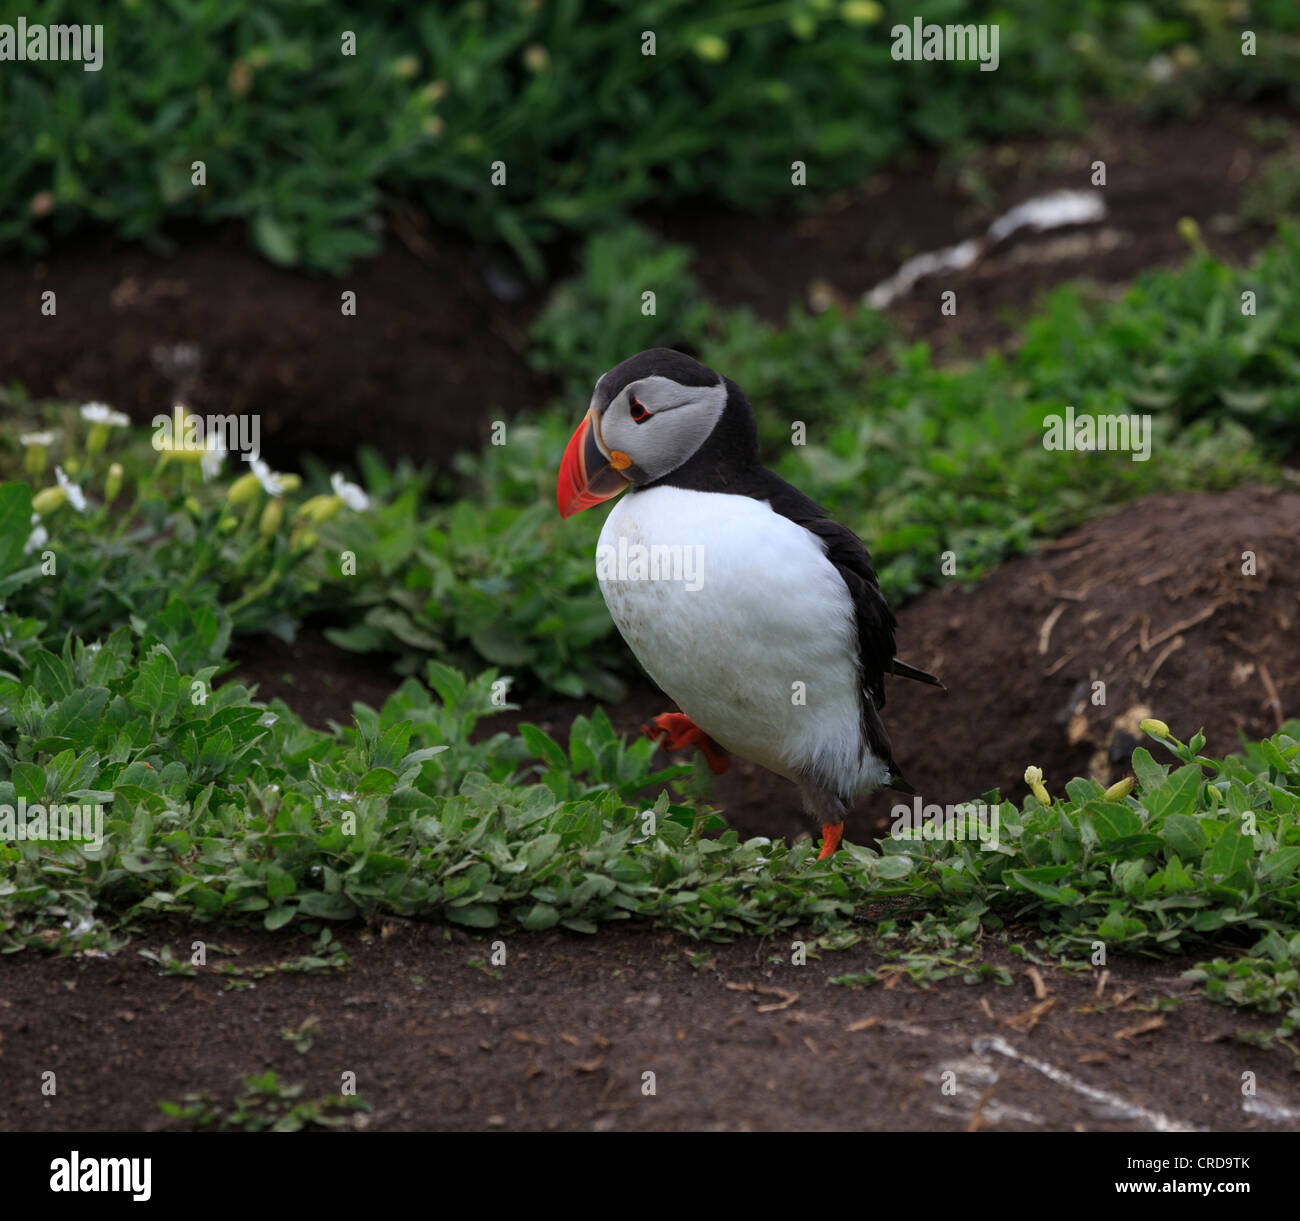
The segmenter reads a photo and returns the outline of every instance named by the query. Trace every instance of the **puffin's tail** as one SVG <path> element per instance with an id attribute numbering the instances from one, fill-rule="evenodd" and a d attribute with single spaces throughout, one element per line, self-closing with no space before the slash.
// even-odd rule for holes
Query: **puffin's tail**
<path id="1" fill-rule="evenodd" d="M 948 689 L 939 678 L 894 657 L 891 664 L 891 673 L 895 675 L 938 687 L 946 693 Z"/>

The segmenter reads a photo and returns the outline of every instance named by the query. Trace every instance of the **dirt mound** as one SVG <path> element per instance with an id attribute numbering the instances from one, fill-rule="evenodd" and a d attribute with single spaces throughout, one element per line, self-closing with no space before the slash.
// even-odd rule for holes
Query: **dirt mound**
<path id="1" fill-rule="evenodd" d="M 456 449 L 483 445 L 493 416 L 545 403 L 550 388 L 530 374 L 523 358 L 533 303 L 507 304 L 493 295 L 474 255 L 435 235 L 410 235 L 411 249 L 395 243 L 342 278 L 312 278 L 274 267 L 241 246 L 206 234 L 168 259 L 107 239 L 71 245 L 41 263 L 0 265 L 0 300 L 31 304 L 0 330 L 0 366 L 35 396 L 103 400 L 145 422 L 180 398 L 201 413 L 261 413 L 262 450 L 276 466 L 292 466 L 305 451 L 350 464 L 360 444 L 442 465 Z M 58 315 L 43 318 L 35 304 L 47 289 L 57 292 Z M 356 315 L 341 314 L 341 293 L 356 293 Z"/>
<path id="2" fill-rule="evenodd" d="M 971 265 L 924 278 L 886 309 L 891 319 L 908 337 L 928 339 L 941 350 L 955 343 L 972 352 L 1013 339 L 1026 307 L 1045 291 L 1076 277 L 1122 286 L 1150 267 L 1180 265 L 1189 249 L 1177 230 L 1180 218 L 1194 218 L 1216 256 L 1243 262 L 1265 236 L 1235 224 L 1244 191 L 1265 156 L 1251 133 L 1261 111 L 1225 104 L 1192 119 L 1137 123 L 1124 109 L 1103 108 L 1095 114 L 1086 135 L 1069 141 L 1015 140 L 971 154 L 959 171 L 934 154 L 921 155 L 874 176 L 861 190 L 844 192 L 812 214 L 781 217 L 736 215 L 705 207 L 645 218 L 668 236 L 695 245 L 694 271 L 710 296 L 724 305 L 748 306 L 772 323 L 782 326 L 791 302 L 802 301 L 817 309 L 832 299 L 846 306 L 895 273 L 905 259 L 983 235 L 991 221 L 1014 205 L 1049 192 L 1092 188 L 1095 161 L 1110 166 L 1103 220 L 1038 234 L 1024 229 Z M 939 314 L 939 290 L 956 290 L 961 306 L 955 317 Z"/>
<path id="3" fill-rule="evenodd" d="M 1227 493 L 1146 498 L 1002 567 L 973 588 L 948 588 L 919 599 L 900 614 L 899 653 L 943 676 L 951 691 L 947 698 L 894 682 L 885 716 L 904 772 L 929 801 L 952 802 L 997 785 L 1005 793 L 1022 794 L 1024 766 L 1040 765 L 1057 791 L 1076 772 L 1107 782 L 1124 775 L 1142 716 L 1160 717 L 1184 741 L 1204 727 L 1210 753 L 1236 749 L 1239 733 L 1258 737 L 1276 731 L 1285 715 L 1300 715 L 1300 494 L 1245 486 Z"/>

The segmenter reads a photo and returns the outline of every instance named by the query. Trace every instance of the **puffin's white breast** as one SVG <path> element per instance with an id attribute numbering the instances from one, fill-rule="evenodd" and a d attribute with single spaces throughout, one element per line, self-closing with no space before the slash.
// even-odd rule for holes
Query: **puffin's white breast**
<path id="1" fill-rule="evenodd" d="M 792 779 L 804 773 L 844 795 L 884 783 L 888 768 L 865 750 L 861 734 L 856 629 L 850 593 L 816 537 L 763 502 L 741 496 L 664 487 L 624 495 L 609 515 L 598 542 L 597 570 L 603 595 L 620 632 L 650 676 L 697 725 L 727 749 Z"/>

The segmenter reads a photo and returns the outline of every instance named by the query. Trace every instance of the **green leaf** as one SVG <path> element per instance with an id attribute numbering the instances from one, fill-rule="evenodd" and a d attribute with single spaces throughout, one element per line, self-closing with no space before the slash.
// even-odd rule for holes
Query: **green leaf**
<path id="1" fill-rule="evenodd" d="M 31 534 L 32 497 L 31 488 L 24 482 L 0 483 L 0 576 L 7 576 L 14 572 L 22 561 L 27 541 Z"/>
<path id="2" fill-rule="evenodd" d="M 877 877 L 886 880 L 896 880 L 906 876 L 912 872 L 913 864 L 911 857 L 903 855 L 892 855 L 880 857 L 876 863 L 875 873 Z"/>
<path id="3" fill-rule="evenodd" d="M 258 249 L 272 262 L 282 266 L 291 266 L 297 263 L 300 257 L 298 246 L 291 232 L 272 214 L 263 212 L 254 219 L 252 227 L 252 238 Z"/>
<path id="4" fill-rule="evenodd" d="M 1226 880 L 1245 868 L 1254 854 L 1254 842 L 1250 837 L 1240 833 L 1235 827 L 1229 827 L 1222 832 L 1205 860 L 1204 869 L 1207 874 L 1221 876 Z"/>
<path id="5" fill-rule="evenodd" d="M 1167 768 L 1156 763 L 1146 748 L 1139 747 L 1134 750 L 1132 757 L 1132 762 L 1134 773 L 1144 794 L 1149 789 L 1155 789 L 1163 783 Z"/>
<path id="6" fill-rule="evenodd" d="M 567 771 L 569 764 L 568 758 L 559 744 L 536 725 L 528 722 L 519 723 L 518 731 L 523 738 L 533 756 L 544 761 L 549 767 L 562 771 Z"/>
<path id="7" fill-rule="evenodd" d="M 1261 863 L 1263 877 L 1273 882 L 1280 882 L 1287 879 L 1294 879 L 1300 868 L 1300 847 L 1291 847 L 1279 848 L 1265 856 Z"/>
<path id="8" fill-rule="evenodd" d="M 299 894 L 298 906 L 301 913 L 305 915 L 338 920 L 350 919 L 358 913 L 353 903 L 342 893 L 329 893 L 322 891 L 304 891 Z"/>
<path id="9" fill-rule="evenodd" d="M 451 922 L 472 927 L 483 928 L 495 927 L 498 922 L 497 912 L 495 906 L 483 905 L 471 905 L 463 907 L 445 909 L 445 917 Z"/>
<path id="10" fill-rule="evenodd" d="M 47 739 L 66 739 L 75 749 L 82 749 L 92 744 L 111 693 L 104 687 L 86 687 L 75 691 L 62 700 L 47 712 L 41 727 L 42 736 Z"/>
<path id="11" fill-rule="evenodd" d="M 1155 821 L 1171 814 L 1184 814 L 1194 808 L 1197 794 L 1204 777 L 1200 765 L 1190 764 L 1179 768 L 1151 791 L 1143 790 L 1143 804 Z"/>
<path id="12" fill-rule="evenodd" d="M 167 652 L 159 648 L 139 666 L 136 679 L 128 691 L 128 698 L 132 704 L 156 717 L 160 724 L 168 724 L 174 715 L 180 699 L 180 679 L 175 662 Z"/>
<path id="13" fill-rule="evenodd" d="M 1199 861 L 1208 843 L 1208 839 L 1198 819 L 1182 814 L 1172 814 L 1167 817 L 1160 831 L 1171 853 L 1182 859 L 1190 861 Z"/>
<path id="14" fill-rule="evenodd" d="M 560 920 L 560 912 L 554 907 L 546 904 L 538 903 L 533 906 L 524 916 L 521 921 L 522 927 L 529 931 L 539 931 L 553 927 Z"/>
<path id="15" fill-rule="evenodd" d="M 1138 835 L 1142 830 L 1142 823 L 1136 811 L 1128 805 L 1116 802 L 1094 801 L 1088 805 L 1088 811 L 1091 815 L 1100 840 L 1104 844 Z"/>

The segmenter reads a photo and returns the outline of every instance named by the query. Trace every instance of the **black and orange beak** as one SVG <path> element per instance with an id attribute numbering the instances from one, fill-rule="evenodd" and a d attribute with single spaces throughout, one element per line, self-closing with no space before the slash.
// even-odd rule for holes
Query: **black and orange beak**
<path id="1" fill-rule="evenodd" d="M 630 481 L 623 472 L 631 465 L 631 459 L 620 451 L 606 451 L 600 436 L 598 411 L 592 408 L 569 441 L 562 459 L 557 481 L 557 505 L 563 519 L 613 497 L 626 488 Z"/>

